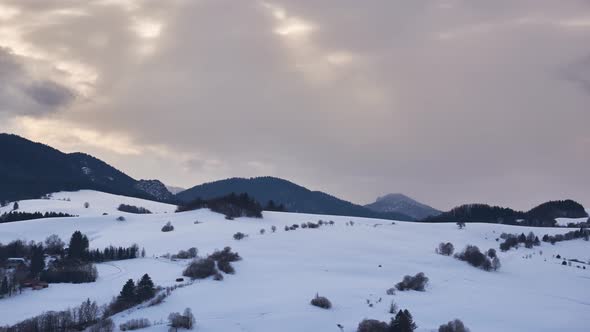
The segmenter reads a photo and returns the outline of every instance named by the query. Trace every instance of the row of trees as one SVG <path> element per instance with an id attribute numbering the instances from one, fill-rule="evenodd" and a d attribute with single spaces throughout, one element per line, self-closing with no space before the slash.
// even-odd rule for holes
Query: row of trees
<path id="1" fill-rule="evenodd" d="M 37 219 L 47 218 L 70 217 L 78 217 L 67 213 L 57 212 L 47 212 L 43 213 L 39 212 L 34 212 L 30 213 L 28 212 L 14 211 L 13 211 L 2 214 L 0 217 L 0 223 L 4 223 Z"/>
<path id="2" fill-rule="evenodd" d="M 131 247 L 117 247 L 111 246 L 107 247 L 102 250 L 99 249 L 89 250 L 87 256 L 87 260 L 93 262 L 102 262 L 119 260 L 132 259 L 139 257 L 139 255 L 145 256 L 145 250 L 139 251 L 139 247 L 134 243 Z"/>
<path id="3" fill-rule="evenodd" d="M 120 204 L 118 208 L 119 211 L 137 214 L 150 214 L 153 213 L 149 210 L 143 207 L 133 206 L 135 205 Z"/>
<path id="4" fill-rule="evenodd" d="M 208 208 L 215 212 L 223 214 L 229 219 L 240 217 L 247 217 L 262 218 L 262 207 L 257 201 L 246 193 L 238 194 L 233 193 L 229 195 L 217 198 L 206 200 L 198 199 L 177 208 L 177 212 L 189 211 L 204 208 Z"/>
<path id="5" fill-rule="evenodd" d="M 539 238 L 532 232 L 530 232 L 525 236 L 524 232 L 519 235 L 509 234 L 504 233 L 500 236 L 506 240 L 500 244 L 501 251 L 507 251 L 514 247 L 518 247 L 521 243 L 525 245 L 526 248 L 533 248 L 533 246 L 539 246 L 540 242 Z"/>
<path id="6" fill-rule="evenodd" d="M 568 232 L 564 234 L 550 235 L 547 234 L 542 237 L 543 242 L 548 242 L 554 244 L 557 242 L 565 241 L 582 238 L 586 241 L 588 241 L 590 237 L 590 230 L 583 228 L 578 229 L 580 230 L 572 231 Z"/>
<path id="7" fill-rule="evenodd" d="M 541 227 L 555 227 L 557 218 L 563 217 L 568 218 L 578 218 L 589 217 L 582 205 L 572 200 L 562 200 L 560 201 L 550 201 L 542 204 L 526 212 L 518 211 L 508 208 L 483 204 L 469 204 L 456 207 L 447 212 L 434 216 L 428 217 L 422 221 L 431 222 L 482 222 Z"/>
<path id="8" fill-rule="evenodd" d="M 72 331 L 109 332 L 114 331 L 114 325 L 110 317 L 115 314 L 122 311 L 153 298 L 156 292 L 156 288 L 153 283 L 149 275 L 145 274 L 136 284 L 130 279 L 123 287 L 118 297 L 115 298 L 112 303 L 106 306 L 99 307 L 95 302 L 88 299 L 79 306 L 74 308 L 61 311 L 49 311 L 37 316 L 28 319 L 11 326 L 0 327 L 0 332 L 57 332 Z M 194 323 L 194 316 L 191 321 L 190 328 Z M 186 327 L 186 325 L 180 326 L 176 327 Z"/>
<path id="9" fill-rule="evenodd" d="M 95 324 L 101 319 L 100 314 L 100 308 L 95 302 L 88 299 L 79 306 L 74 308 L 61 311 L 49 311 L 37 316 L 33 317 L 11 326 L 0 327 L 0 332 L 35 332 L 39 331 L 48 332 L 81 331 Z"/>

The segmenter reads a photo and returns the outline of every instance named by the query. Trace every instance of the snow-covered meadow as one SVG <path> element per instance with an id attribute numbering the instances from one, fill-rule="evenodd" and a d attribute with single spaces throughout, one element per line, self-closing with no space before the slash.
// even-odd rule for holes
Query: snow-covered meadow
<path id="1" fill-rule="evenodd" d="M 345 217 L 266 212 L 263 219 L 240 218 L 232 221 L 208 210 L 173 213 L 176 206 L 90 191 L 54 193 L 52 200 L 19 201 L 20 210 L 67 212 L 81 217 L 44 219 L 0 224 L 0 243 L 18 239 L 42 241 L 51 234 L 57 234 L 66 242 L 76 229 L 88 235 L 91 248 L 137 244 L 147 250 L 146 258 L 97 264 L 99 275 L 97 282 L 88 284 L 52 284 L 46 289 L 38 291 L 27 290 L 22 295 L 0 300 L 0 325 L 11 324 L 49 310 L 58 310 L 79 305 L 86 297 L 103 304 L 117 295 L 127 279 L 138 279 L 147 272 L 158 286 L 174 285 L 188 261 L 170 261 L 159 256 L 196 246 L 201 256 L 230 245 L 244 259 L 234 264 L 236 275 L 226 275 L 224 281 L 204 280 L 174 291 L 161 305 L 124 312 L 113 317 L 117 325 L 132 318 L 147 318 L 151 321 L 165 321 L 171 311 L 181 312 L 188 306 L 195 315 L 198 332 L 221 331 L 339 331 L 338 323 L 348 332 L 356 331 L 357 324 L 366 317 L 389 321 L 388 309 L 391 301 L 412 313 L 420 331 L 434 331 L 443 323 L 459 317 L 473 332 L 519 331 L 589 331 L 587 318 L 590 313 L 590 265 L 585 269 L 561 265 L 562 261 L 553 257 L 558 254 L 569 259 L 590 261 L 590 242 L 579 240 L 559 242 L 554 245 L 544 243 L 539 247 L 499 252 L 497 239 L 502 232 L 512 233 L 561 234 L 570 230 L 562 228 L 537 228 L 488 224 L 470 224 L 460 231 L 455 224 L 428 224 Z M 485 272 L 453 258 L 436 254 L 434 250 L 443 241 L 453 243 L 457 252 L 470 243 L 482 249 L 496 248 L 503 267 L 498 272 Z M 393 297 L 384 293 L 406 275 L 424 272 L 430 280 L 425 292 L 397 292 Z M 312 229 L 284 230 L 285 225 L 334 220 L 335 225 Z M 120 212 L 115 209 L 121 203 L 137 205 L 150 209 L 155 214 L 139 215 Z M 308 303 L 316 293 L 328 297 L 334 305 L 331 310 L 321 310 Z M 238 231 L 249 234 L 244 240 L 236 241 L 231 236 Z M 169 220 L 176 230 L 166 233 L 160 229 Z M 167 331 L 166 325 L 154 325 L 145 331 Z M 115 221 L 121 214 L 127 221 Z M 273 225 L 277 227 L 276 233 L 270 232 Z M 84 209 L 84 201 L 91 205 Z"/>

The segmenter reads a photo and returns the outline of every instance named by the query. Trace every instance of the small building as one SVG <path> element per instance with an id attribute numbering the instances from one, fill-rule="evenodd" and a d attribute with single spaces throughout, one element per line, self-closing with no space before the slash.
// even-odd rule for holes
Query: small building
<path id="1" fill-rule="evenodd" d="M 6 262 L 6 267 L 9 268 L 16 268 L 20 266 L 26 266 L 26 260 L 23 258 L 8 258 Z"/>

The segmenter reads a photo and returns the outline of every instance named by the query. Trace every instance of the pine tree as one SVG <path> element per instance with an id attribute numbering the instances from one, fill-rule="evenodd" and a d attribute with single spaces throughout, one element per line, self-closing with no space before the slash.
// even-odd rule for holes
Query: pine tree
<path id="1" fill-rule="evenodd" d="M 88 238 L 79 231 L 75 231 L 72 235 L 69 245 L 68 254 L 68 258 L 79 259 L 83 258 L 86 254 L 89 246 L 89 242 Z"/>
<path id="2" fill-rule="evenodd" d="M 18 202 L 14 202 L 13 206 L 13 210 L 18 210 L 19 209 L 19 205 Z"/>
<path id="3" fill-rule="evenodd" d="M 137 287 L 136 293 L 137 293 L 138 300 L 143 302 L 144 301 L 153 298 L 155 295 L 155 287 L 153 282 L 149 276 L 148 274 L 144 274 L 140 281 L 138 282 Z"/>
<path id="4" fill-rule="evenodd" d="M 4 276 L 0 285 L 0 296 L 3 296 L 8 294 L 9 292 L 9 281 L 7 276 Z"/>
<path id="5" fill-rule="evenodd" d="M 391 332 L 410 332 L 414 331 L 417 327 L 413 320 L 412 316 L 408 310 L 403 310 L 405 311 L 400 310 L 392 321 L 390 325 L 391 325 Z"/>
<path id="6" fill-rule="evenodd" d="M 125 284 L 122 289 L 119 296 L 119 300 L 132 303 L 135 302 L 136 298 L 136 289 L 134 281 L 130 278 Z"/>
<path id="7" fill-rule="evenodd" d="M 32 247 L 32 251 L 30 268 L 30 272 L 32 277 L 37 277 L 39 273 L 43 271 L 45 268 L 45 261 L 44 257 L 43 248 L 41 245 L 37 245 Z"/>

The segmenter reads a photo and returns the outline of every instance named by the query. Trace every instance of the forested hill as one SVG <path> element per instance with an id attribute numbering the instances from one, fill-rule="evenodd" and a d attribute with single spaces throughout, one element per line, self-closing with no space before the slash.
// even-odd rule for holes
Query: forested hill
<path id="1" fill-rule="evenodd" d="M 176 195 L 179 200 L 186 202 L 197 199 L 208 199 L 225 196 L 234 193 L 246 193 L 251 196 L 263 206 L 267 205 L 271 200 L 278 205 L 282 204 L 288 212 L 336 215 L 341 215 L 399 220 L 412 220 L 414 219 L 404 214 L 392 212 L 377 212 L 330 195 L 320 191 L 312 191 L 304 187 L 283 179 L 272 177 L 257 177 L 255 178 L 232 178 L 199 185 L 181 192 Z"/>
<path id="2" fill-rule="evenodd" d="M 60 191 L 70 191 L 84 189 L 92 189 L 105 192 L 154 200 L 164 200 L 145 191 L 138 185 L 138 181 L 95 157 L 82 153 L 73 153 L 67 154 L 46 145 L 34 142 L 18 136 L 9 134 L 0 134 L 0 184 L 0 202 L 33 198 L 37 198 L 48 193 Z"/>
<path id="3" fill-rule="evenodd" d="M 422 219 L 426 222 L 485 222 L 490 223 L 513 224 L 550 227 L 556 224 L 556 218 L 583 218 L 589 216 L 582 205 L 572 200 L 558 200 L 544 203 L 526 212 L 518 211 L 512 209 L 484 204 L 471 204 L 461 205 L 439 215 Z"/>

